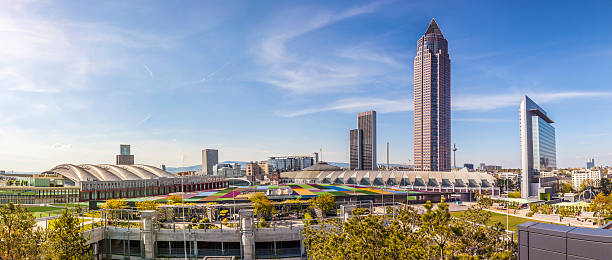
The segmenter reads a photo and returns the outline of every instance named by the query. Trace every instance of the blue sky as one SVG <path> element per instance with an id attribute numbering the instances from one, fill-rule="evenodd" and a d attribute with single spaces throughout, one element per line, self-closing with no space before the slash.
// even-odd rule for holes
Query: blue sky
<path id="1" fill-rule="evenodd" d="M 385 160 L 385 142 L 391 142 L 391 163 L 407 163 L 412 157 L 412 120 L 413 62 L 417 39 L 424 33 L 431 18 L 436 19 L 449 43 L 452 66 L 452 141 L 458 145 L 457 163 L 472 162 L 518 167 L 520 162 L 518 112 L 521 97 L 526 94 L 543 107 L 555 121 L 557 136 L 557 160 L 560 167 L 583 166 L 587 157 L 595 156 L 597 164 L 612 164 L 612 120 L 608 114 L 612 98 L 612 40 L 610 14 L 612 3 L 605 1 L 498 2 L 494 1 L 128 1 L 5 1 L 0 12 L 0 149 L 0 169 L 24 171 L 48 169 L 60 163 L 112 163 L 120 143 L 130 143 L 138 163 L 175 166 L 199 164 L 201 148 L 219 148 L 221 160 L 262 160 L 272 155 L 305 154 L 323 149 L 323 160 L 347 162 L 348 130 L 356 126 L 356 112 L 374 109 L 378 111 L 378 159 Z"/>

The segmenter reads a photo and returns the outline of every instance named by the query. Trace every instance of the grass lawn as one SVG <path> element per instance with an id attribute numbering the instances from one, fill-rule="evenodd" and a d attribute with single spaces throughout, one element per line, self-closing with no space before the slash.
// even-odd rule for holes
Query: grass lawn
<path id="1" fill-rule="evenodd" d="M 43 217 L 51 216 L 60 214 L 62 209 L 61 208 L 46 206 L 26 206 L 27 210 L 31 212 L 36 218 Z"/>
<path id="2" fill-rule="evenodd" d="M 52 206 L 63 207 L 82 207 L 80 208 L 88 207 L 88 203 L 64 203 L 60 204 L 51 204 Z"/>
<path id="3" fill-rule="evenodd" d="M 27 210 L 31 212 L 45 212 L 50 211 L 57 210 L 59 209 L 55 207 L 45 206 L 26 206 Z"/>
<path id="4" fill-rule="evenodd" d="M 539 222 L 544 223 L 549 223 L 551 222 L 539 221 L 534 220 L 518 217 L 512 216 L 510 215 L 508 219 L 509 226 L 509 230 L 512 231 L 517 231 L 517 226 L 520 224 L 531 221 Z M 505 227 L 506 223 L 506 216 L 507 215 L 494 212 L 491 212 L 491 217 L 488 222 L 487 224 L 489 225 L 493 225 L 498 222 L 501 222 Z M 464 213 L 462 212 L 451 212 L 451 215 L 455 217 L 459 217 Z"/>

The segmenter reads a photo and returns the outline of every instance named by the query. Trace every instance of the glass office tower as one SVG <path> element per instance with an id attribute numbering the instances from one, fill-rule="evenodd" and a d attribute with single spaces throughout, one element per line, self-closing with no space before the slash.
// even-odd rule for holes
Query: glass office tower
<path id="1" fill-rule="evenodd" d="M 553 121 L 547 116 L 546 112 L 533 101 L 529 97 L 525 96 L 522 100 L 519 113 L 520 119 L 521 153 L 522 164 L 521 177 L 521 198 L 537 197 L 539 195 L 540 183 L 540 178 L 539 173 L 542 171 L 550 171 L 556 169 L 556 152 L 555 129 L 552 125 Z"/>

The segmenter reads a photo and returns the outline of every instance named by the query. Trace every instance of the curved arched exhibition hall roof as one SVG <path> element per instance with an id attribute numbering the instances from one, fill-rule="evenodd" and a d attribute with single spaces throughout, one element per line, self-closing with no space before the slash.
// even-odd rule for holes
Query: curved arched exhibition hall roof
<path id="1" fill-rule="evenodd" d="M 175 175 L 152 166 L 146 165 L 117 165 L 103 164 L 99 165 L 85 164 L 80 165 L 66 164 L 56 166 L 45 173 L 55 173 L 63 176 L 75 182 L 79 181 L 107 181 L 130 180 L 152 179 L 156 178 L 175 177 Z"/>

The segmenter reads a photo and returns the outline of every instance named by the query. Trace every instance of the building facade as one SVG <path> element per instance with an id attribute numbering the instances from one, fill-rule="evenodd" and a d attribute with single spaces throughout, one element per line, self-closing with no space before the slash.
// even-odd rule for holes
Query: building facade
<path id="1" fill-rule="evenodd" d="M 250 162 L 246 164 L 245 170 L 245 174 L 248 180 L 253 181 L 259 180 L 263 180 L 263 178 L 265 175 L 264 168 L 263 168 L 261 163 L 255 162 Z M 268 166 L 267 162 L 265 165 Z"/>
<path id="2" fill-rule="evenodd" d="M 363 168 L 361 158 L 362 160 L 361 146 L 362 148 L 362 131 L 359 129 L 353 129 L 349 131 L 349 168 L 358 170 Z"/>
<path id="3" fill-rule="evenodd" d="M 67 164 L 62 164 L 40 174 L 23 176 L 31 180 L 27 186 L 6 186 L 0 187 L 0 204 L 13 203 L 33 204 L 54 203 L 71 203 L 81 201 L 97 201 L 111 199 L 128 198 L 163 195 L 181 191 L 189 192 L 229 187 L 228 179 L 209 176 L 193 176 L 179 177 L 155 167 L 148 165 L 112 165 L 104 164 L 100 165 L 86 164 L 79 165 Z"/>
<path id="4" fill-rule="evenodd" d="M 519 112 L 522 168 L 521 193 L 522 198 L 537 197 L 539 192 L 539 180 L 541 171 L 551 171 L 556 169 L 556 152 L 555 129 L 552 125 L 553 121 L 547 116 L 546 112 L 528 97 L 525 95 L 521 103 Z"/>
<path id="5" fill-rule="evenodd" d="M 134 163 L 134 155 L 131 155 L 131 149 L 130 145 L 127 145 L 123 144 L 121 145 L 120 146 L 120 154 L 116 156 L 116 164 L 119 165 L 133 165 Z"/>
<path id="6" fill-rule="evenodd" d="M 202 171 L 204 175 L 214 175 L 213 166 L 218 163 L 218 150 L 214 149 L 203 149 L 202 152 Z"/>
<path id="7" fill-rule="evenodd" d="M 375 170 L 379 167 L 377 166 L 376 151 L 376 111 L 366 111 L 358 114 L 358 120 L 357 129 L 350 130 L 349 135 L 350 140 L 349 143 L 349 156 L 350 168 L 357 170 Z"/>
<path id="8" fill-rule="evenodd" d="M 268 162 L 269 161 L 262 161 L 258 162 L 258 165 L 262 172 L 262 173 L 266 175 L 271 173 L 270 168 Z"/>
<path id="9" fill-rule="evenodd" d="M 591 160 L 590 158 L 590 160 L 586 162 L 586 169 L 590 169 L 594 167 L 595 167 L 595 161 L 593 157 Z"/>
<path id="10" fill-rule="evenodd" d="M 418 41 L 417 54 L 414 61 L 414 165 L 416 170 L 425 171 L 447 171 L 451 169 L 451 92 L 450 88 L 451 84 L 450 69 L 451 63 L 448 52 L 448 42 L 444 37 L 435 20 L 432 19 L 427 31 Z"/>
<path id="11" fill-rule="evenodd" d="M 274 157 L 270 157 L 267 162 L 268 169 L 268 173 L 272 171 L 286 172 L 287 171 L 298 171 L 310 166 L 315 163 L 315 154 L 311 155 L 302 155 L 292 156 Z"/>
<path id="12" fill-rule="evenodd" d="M 236 163 L 223 163 L 221 164 L 217 164 L 213 166 L 213 172 L 215 176 L 231 178 L 237 177 L 241 177 L 241 168 L 240 164 Z"/>
<path id="13" fill-rule="evenodd" d="M 580 190 L 582 184 L 588 181 L 591 186 L 598 189 L 601 185 L 601 180 L 604 176 L 601 170 L 582 169 L 572 170 L 572 185 L 575 190 Z"/>

